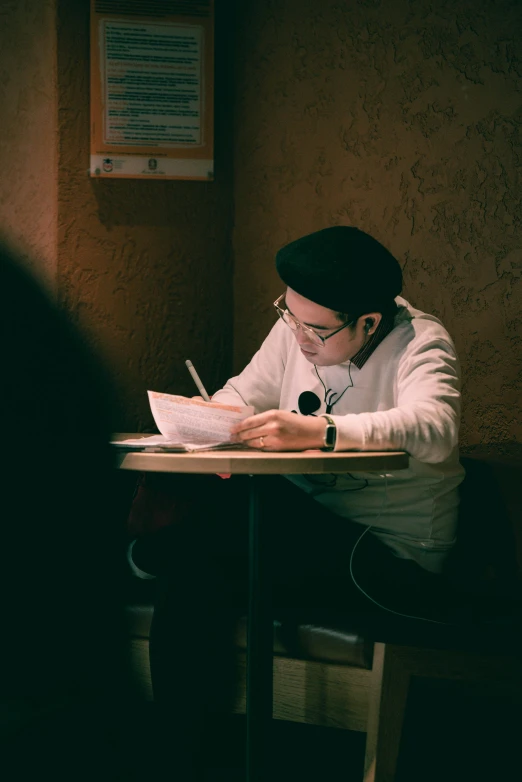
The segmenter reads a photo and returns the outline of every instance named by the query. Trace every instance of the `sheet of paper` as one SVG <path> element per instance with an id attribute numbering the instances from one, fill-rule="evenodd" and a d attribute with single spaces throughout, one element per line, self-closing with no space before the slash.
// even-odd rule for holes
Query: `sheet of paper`
<path id="1" fill-rule="evenodd" d="M 175 442 L 166 438 L 162 435 L 148 435 L 138 438 L 116 439 L 109 441 L 112 445 L 123 450 L 127 450 L 153 452 L 192 452 L 206 450 L 232 449 L 251 450 L 249 447 L 242 443 L 225 443 L 211 444 L 181 443 Z"/>
<path id="2" fill-rule="evenodd" d="M 156 425 L 163 436 L 168 440 L 194 446 L 210 446 L 227 443 L 232 443 L 231 427 L 236 423 L 254 414 L 254 408 L 250 406 L 233 406 L 201 401 L 180 396 L 148 391 L 149 401 Z"/>
<path id="3" fill-rule="evenodd" d="M 185 445 L 178 442 L 174 442 L 162 435 L 146 435 L 139 438 L 134 438 L 111 440 L 111 444 L 117 447 L 138 450 L 153 448 L 167 448 L 170 450 L 174 450 L 183 451 L 187 450 Z"/>

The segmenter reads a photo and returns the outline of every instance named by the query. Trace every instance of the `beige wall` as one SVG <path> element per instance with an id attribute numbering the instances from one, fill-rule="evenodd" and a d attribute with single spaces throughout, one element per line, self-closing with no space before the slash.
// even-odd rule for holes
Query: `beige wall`
<path id="1" fill-rule="evenodd" d="M 281 290 L 272 261 L 278 246 L 312 230 L 335 224 L 354 224 L 377 237 L 398 257 L 405 271 L 405 296 L 417 306 L 439 314 L 456 340 L 464 371 L 463 443 L 471 444 L 522 439 L 522 286 L 521 184 L 522 60 L 522 4 L 516 0 L 441 0 L 340 3 L 330 0 L 251 0 L 243 4 L 239 21 L 235 169 L 235 361 L 237 370 L 246 362 L 274 321 L 271 303 Z"/>
<path id="2" fill-rule="evenodd" d="M 238 4 L 236 67 L 232 71 L 229 26 L 221 11 L 217 61 L 216 176 L 215 183 L 98 181 L 89 179 L 89 93 L 88 0 L 25 0 L 24 4 L 7 0 L 0 7 L 0 104 L 2 108 L 0 206 L 0 229 L 22 244 L 40 274 L 58 282 L 61 299 L 108 359 L 123 395 L 118 428 L 150 425 L 146 387 L 193 393 L 183 360 L 191 357 L 211 391 L 228 376 L 234 335 L 236 369 L 246 362 L 273 322 L 271 303 L 280 290 L 272 259 L 278 246 L 304 233 L 335 223 L 355 224 L 375 235 L 397 255 L 405 271 L 405 295 L 416 305 L 439 314 L 455 337 L 465 371 L 463 442 L 472 444 L 521 439 L 522 257 L 520 187 L 521 77 L 521 4 L 510 0 L 361 2 L 341 4 L 328 0 L 249 0 Z M 236 90 L 234 139 L 231 132 L 232 91 Z M 232 325 L 232 278 L 234 273 L 235 321 Z"/>
<path id="3" fill-rule="evenodd" d="M 54 286 L 56 271 L 56 218 L 57 214 L 56 139 L 56 57 L 55 0 L 2 0 L 0 9 L 0 232 L 22 250 L 34 272 L 50 287 Z"/>
<path id="4" fill-rule="evenodd" d="M 123 405 L 116 428 L 131 430 L 152 424 L 146 389 L 193 395 L 196 391 L 183 361 L 190 357 L 210 391 L 226 380 L 231 364 L 233 307 L 231 238 L 232 214 L 232 141 L 230 131 L 231 106 L 228 31 L 219 19 L 216 76 L 216 180 L 211 183 L 196 182 L 92 179 L 88 176 L 89 156 L 89 0 L 72 3 L 68 0 L 58 0 L 58 93 L 59 115 L 58 206 L 59 224 L 58 277 L 60 293 L 70 312 L 88 331 L 98 349 L 107 358 L 122 395 Z"/>

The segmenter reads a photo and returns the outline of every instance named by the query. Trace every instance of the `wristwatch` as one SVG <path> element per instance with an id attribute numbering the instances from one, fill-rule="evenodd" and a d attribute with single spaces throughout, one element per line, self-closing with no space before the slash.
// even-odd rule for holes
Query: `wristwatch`
<path id="1" fill-rule="evenodd" d="M 335 447 L 336 443 L 337 433 L 336 425 L 334 421 L 330 416 L 326 415 L 321 415 L 326 419 L 327 423 L 324 434 L 324 441 L 323 450 L 329 451 L 333 451 Z"/>

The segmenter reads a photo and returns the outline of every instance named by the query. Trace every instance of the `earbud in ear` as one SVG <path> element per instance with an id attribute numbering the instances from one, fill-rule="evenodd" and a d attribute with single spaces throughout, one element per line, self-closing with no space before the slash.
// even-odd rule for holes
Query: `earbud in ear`
<path id="1" fill-rule="evenodd" d="M 370 330 L 373 325 L 374 321 L 372 319 L 368 318 L 367 320 L 366 318 L 364 330 L 365 334 L 368 334 Z"/>

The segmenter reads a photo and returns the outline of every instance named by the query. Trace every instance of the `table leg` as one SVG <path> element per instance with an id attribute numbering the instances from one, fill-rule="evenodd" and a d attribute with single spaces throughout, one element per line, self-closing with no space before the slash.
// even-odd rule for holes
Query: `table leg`
<path id="1" fill-rule="evenodd" d="M 273 697 L 273 619 L 271 615 L 270 582 L 267 571 L 266 540 L 269 534 L 267 529 L 266 518 L 261 524 L 260 513 L 260 495 L 257 476 L 250 476 L 249 521 L 249 596 L 247 650 L 247 694 L 246 711 L 247 729 L 246 774 L 247 782 L 261 782 L 268 779 L 267 766 L 269 755 L 269 739 L 272 715 Z"/>

